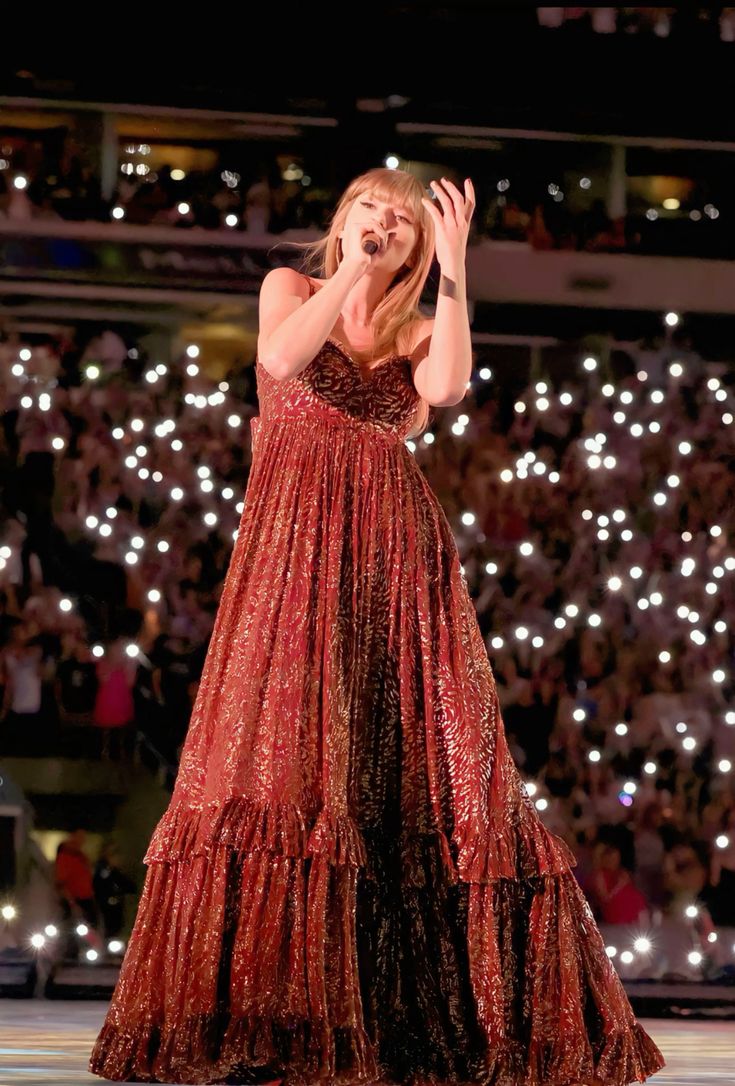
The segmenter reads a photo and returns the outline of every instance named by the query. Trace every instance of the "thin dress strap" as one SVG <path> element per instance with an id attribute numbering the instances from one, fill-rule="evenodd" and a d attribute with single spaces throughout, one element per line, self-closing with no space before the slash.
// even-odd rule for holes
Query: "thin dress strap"
<path id="1" fill-rule="evenodd" d="M 308 286 L 309 290 L 309 295 L 310 297 L 314 294 L 316 289 L 310 277 L 306 276 Z"/>

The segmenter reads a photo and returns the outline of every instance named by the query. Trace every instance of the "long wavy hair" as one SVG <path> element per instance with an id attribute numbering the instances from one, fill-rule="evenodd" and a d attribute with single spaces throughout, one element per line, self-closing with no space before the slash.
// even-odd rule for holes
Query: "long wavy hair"
<path id="1" fill-rule="evenodd" d="M 349 183 L 334 209 L 325 235 L 316 241 L 287 243 L 305 251 L 301 270 L 306 274 L 328 278 L 334 275 L 343 258 L 341 233 L 349 210 L 354 201 L 369 190 L 378 198 L 386 202 L 399 203 L 407 208 L 417 229 L 417 238 L 412 252 L 403 267 L 399 269 L 385 294 L 374 310 L 374 352 L 376 356 L 408 353 L 411 348 L 416 324 L 426 319 L 418 305 L 433 259 L 435 238 L 434 223 L 421 202 L 422 198 L 431 194 L 414 175 L 406 171 L 377 167 L 358 175 Z M 420 396 L 409 437 L 418 437 L 430 422 L 431 404 Z"/>

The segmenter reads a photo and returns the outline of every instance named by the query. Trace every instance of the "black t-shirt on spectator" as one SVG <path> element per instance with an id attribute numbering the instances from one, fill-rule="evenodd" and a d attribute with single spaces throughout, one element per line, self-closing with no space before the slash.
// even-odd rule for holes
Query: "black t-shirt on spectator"
<path id="1" fill-rule="evenodd" d="M 60 683 L 62 705 L 67 712 L 82 713 L 91 711 L 94 705 L 98 682 L 95 663 L 90 661 L 86 662 L 71 657 L 62 660 L 57 667 L 57 676 Z"/>

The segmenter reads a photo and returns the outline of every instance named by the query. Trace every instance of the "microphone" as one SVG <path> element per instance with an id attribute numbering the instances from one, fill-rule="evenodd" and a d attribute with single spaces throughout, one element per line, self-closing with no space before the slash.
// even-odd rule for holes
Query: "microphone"
<path id="1" fill-rule="evenodd" d="M 374 233 L 370 232 L 363 236 L 362 245 L 363 251 L 370 255 L 372 255 L 381 248 L 381 239 Z"/>

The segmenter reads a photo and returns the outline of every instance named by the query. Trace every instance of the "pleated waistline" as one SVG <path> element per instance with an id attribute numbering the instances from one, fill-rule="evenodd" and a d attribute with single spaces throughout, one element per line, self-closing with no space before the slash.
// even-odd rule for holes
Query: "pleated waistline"
<path id="1" fill-rule="evenodd" d="M 347 416 L 335 416 L 329 413 L 309 408 L 308 411 L 283 412 L 265 417 L 255 416 L 250 419 L 250 424 L 252 441 L 255 442 L 264 428 L 269 429 L 280 424 L 288 424 L 302 423 L 309 426 L 316 426 L 334 429 L 369 438 L 371 442 L 378 440 L 391 448 L 405 445 L 405 437 L 399 432 L 388 430 L 378 422 L 367 419 L 354 418 Z"/>

